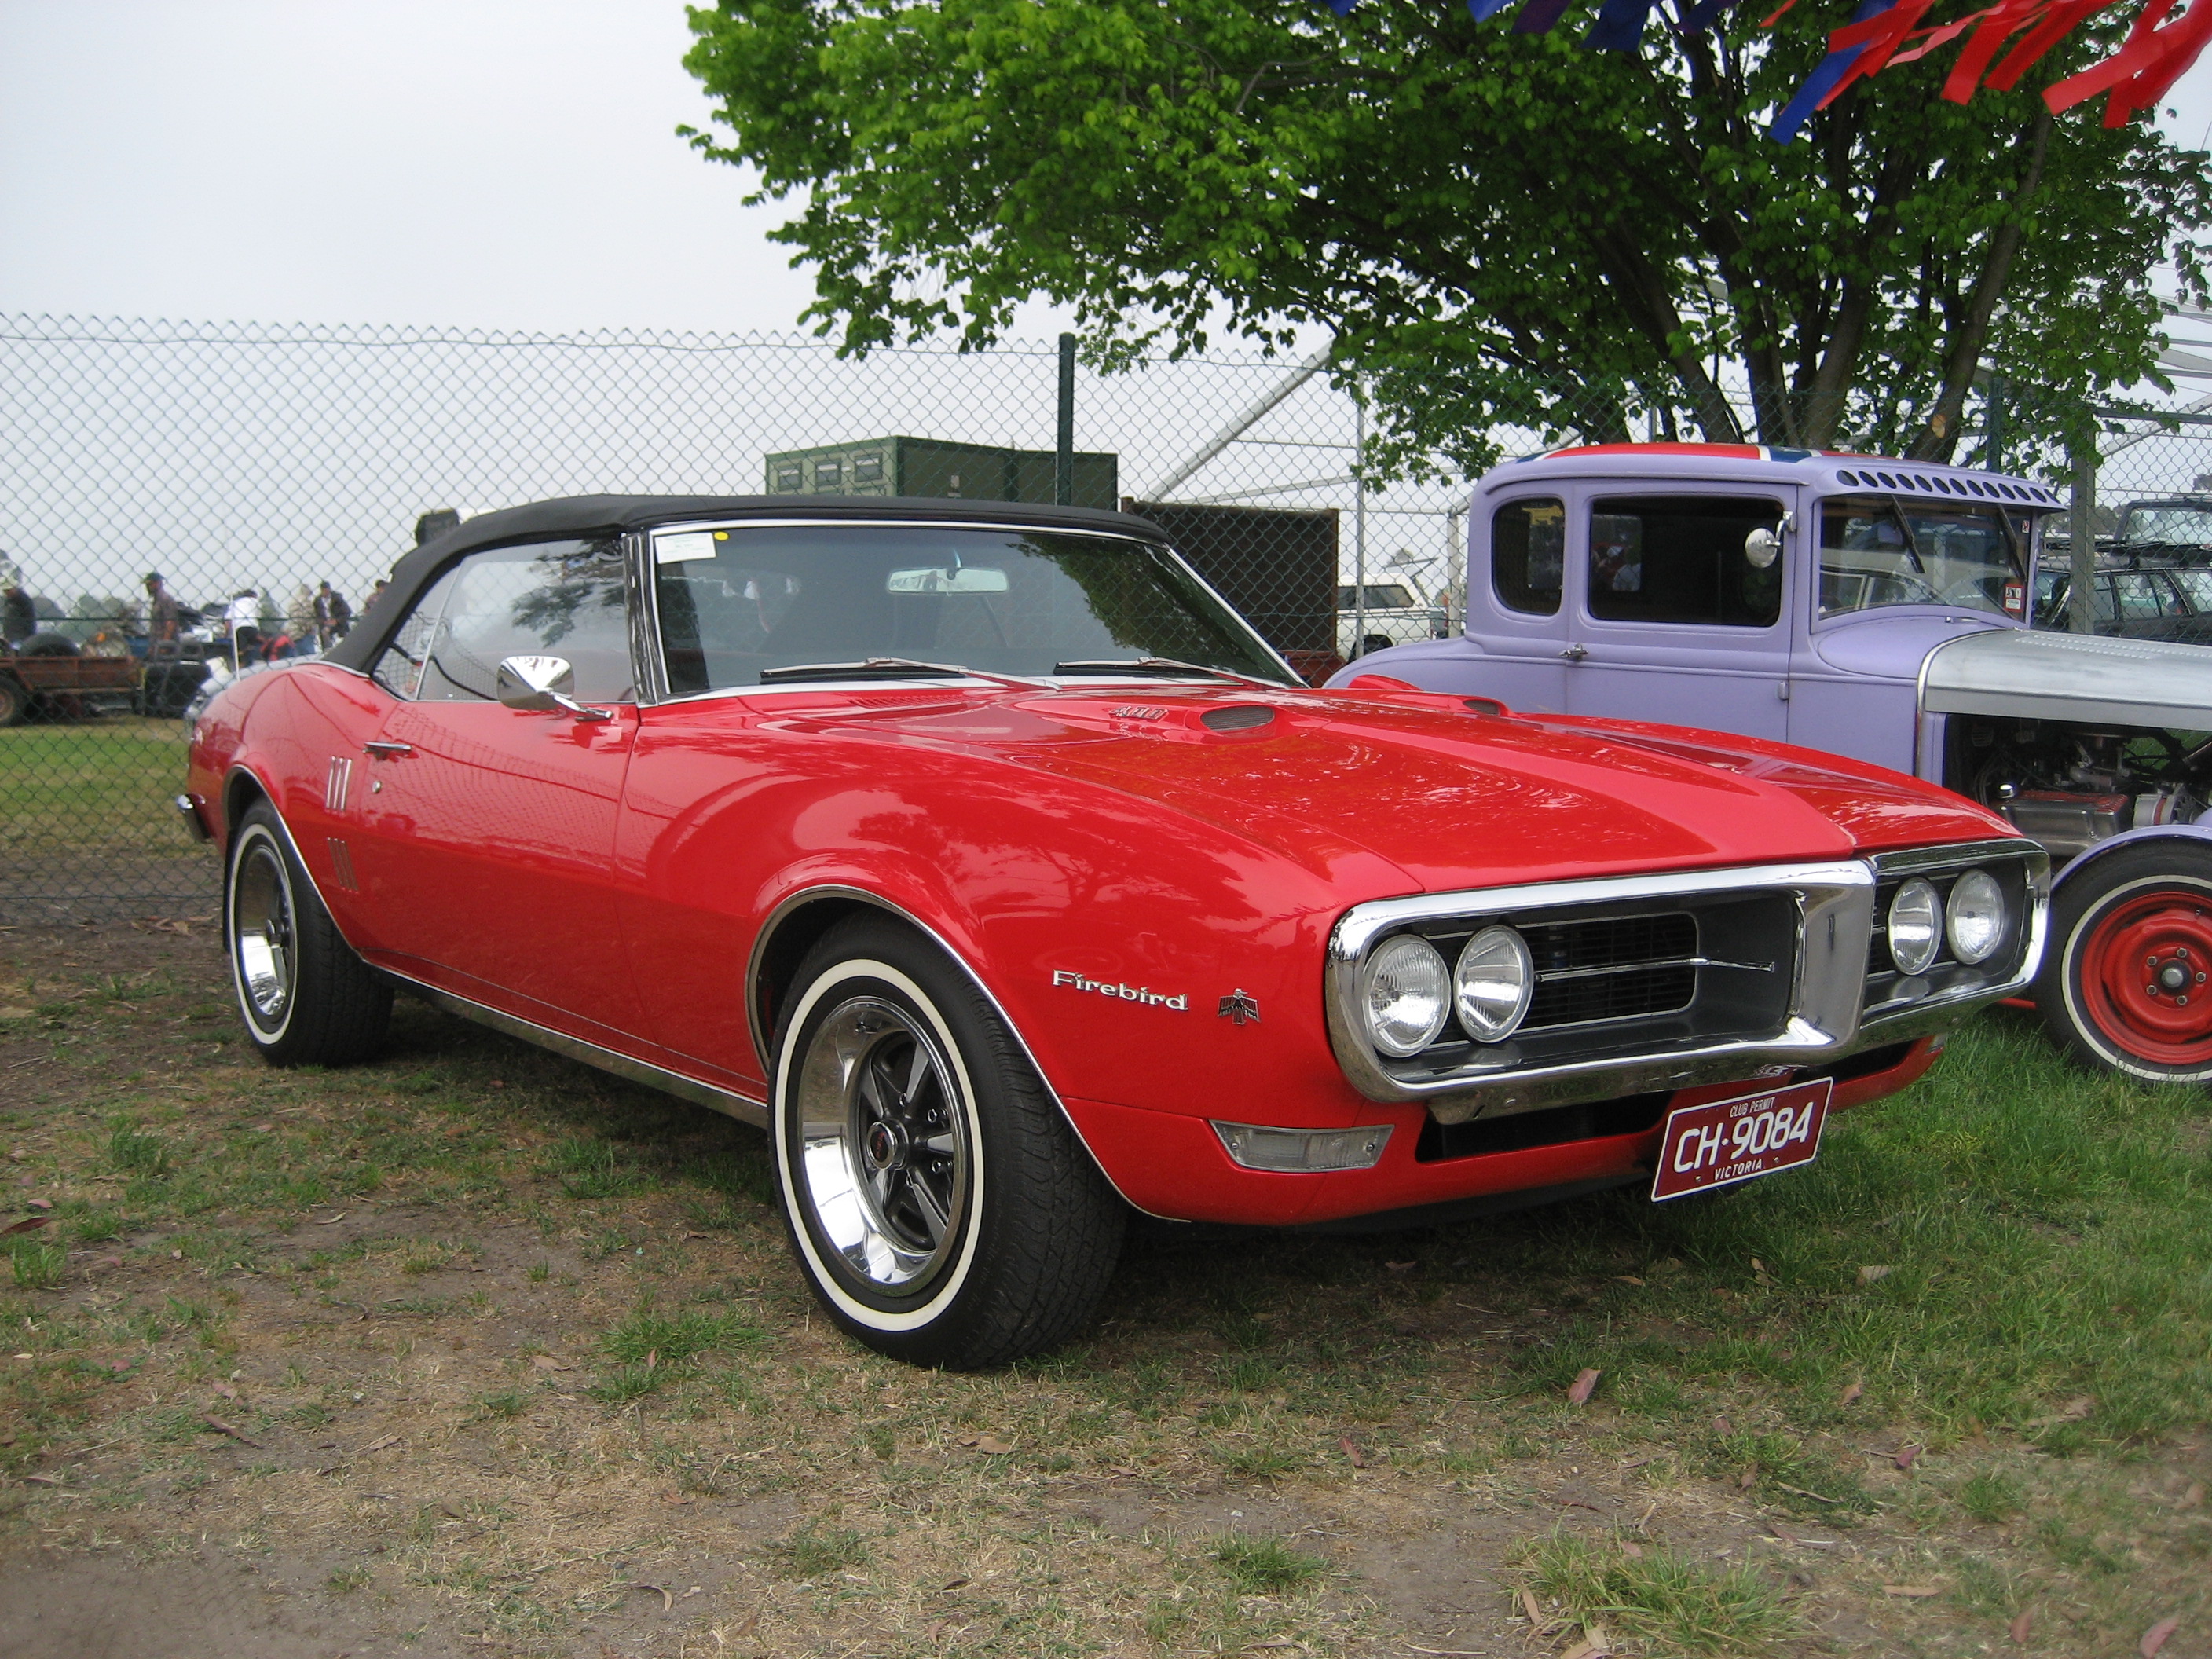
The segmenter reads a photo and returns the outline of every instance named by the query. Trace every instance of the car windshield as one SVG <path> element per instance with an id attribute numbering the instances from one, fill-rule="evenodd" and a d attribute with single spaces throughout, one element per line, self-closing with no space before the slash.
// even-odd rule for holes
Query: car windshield
<path id="1" fill-rule="evenodd" d="M 1095 675 L 1105 665 L 1158 658 L 1288 684 L 1299 683 L 1263 641 L 1166 550 L 1134 540 L 1046 530 L 829 523 L 749 525 L 658 532 L 653 538 L 655 594 L 671 692 L 681 696 L 793 679 L 789 669 L 890 659 L 1021 676 L 1048 676 L 1063 663 Z"/>
<path id="2" fill-rule="evenodd" d="M 2153 503 L 2132 506 L 2126 511 L 2119 529 L 2118 541 L 2136 550 L 2161 548 L 2182 551 L 2212 550 L 2212 507 L 2183 503 Z"/>
<path id="3" fill-rule="evenodd" d="M 1928 605 L 2020 616 L 2025 609 L 2024 572 L 2019 536 L 2021 529 L 1996 507 L 1899 501 L 1886 496 L 1832 498 L 1822 504 L 1820 599 L 1822 617 L 1896 605 Z"/>
<path id="4" fill-rule="evenodd" d="M 1409 609 L 1415 607 L 1418 602 L 1409 587 L 1401 584 L 1364 584 L 1364 608 L 1370 610 Z M 1337 605 L 1340 611 L 1349 611 L 1359 608 L 1359 587 L 1347 583 L 1339 586 Z"/>

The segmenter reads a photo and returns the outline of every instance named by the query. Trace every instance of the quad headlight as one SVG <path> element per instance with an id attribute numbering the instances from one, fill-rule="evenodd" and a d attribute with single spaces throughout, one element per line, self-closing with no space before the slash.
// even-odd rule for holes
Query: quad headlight
<path id="1" fill-rule="evenodd" d="M 1535 975 L 1529 951 L 1521 935 L 1510 927 L 1491 926 L 1476 933 L 1462 951 L 1453 975 L 1454 1005 L 1461 1025 L 1475 1041 L 1488 1043 L 1500 1042 L 1516 1029 L 1526 1016 L 1534 991 Z"/>
<path id="2" fill-rule="evenodd" d="M 1413 1055 L 1433 1042 L 1443 1029 L 1451 1007 L 1451 975 L 1439 952 L 1425 939 L 1414 934 L 1398 934 L 1376 947 L 1362 970 L 1361 1002 L 1369 1038 L 1382 1054 L 1401 1058 Z"/>
<path id="3" fill-rule="evenodd" d="M 1887 943 L 1892 960 L 1900 974 L 1919 975 L 1933 963 L 1944 935 L 1944 908 L 1941 896 L 1930 882 L 1917 877 L 1902 884 L 1893 898 L 1887 914 Z"/>
<path id="4" fill-rule="evenodd" d="M 1966 872 L 1953 884 L 1946 909 L 1946 932 L 1953 955 L 1961 963 L 1969 966 L 1982 963 L 1996 951 L 2003 937 L 2007 920 L 2005 902 L 1998 882 L 1987 872 L 1977 868 Z"/>

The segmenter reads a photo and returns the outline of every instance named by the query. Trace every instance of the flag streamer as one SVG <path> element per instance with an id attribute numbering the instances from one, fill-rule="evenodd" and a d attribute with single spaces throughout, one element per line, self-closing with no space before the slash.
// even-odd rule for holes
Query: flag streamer
<path id="1" fill-rule="evenodd" d="M 1769 134 L 1779 142 L 1791 142 L 1814 112 L 1829 106 L 1855 84 L 1891 66 L 1918 61 L 1963 35 L 1969 36 L 1942 89 L 1942 98 L 1964 104 L 1982 87 L 2008 92 L 2075 27 L 2126 0 L 2002 0 L 1952 21 L 1923 27 L 1935 0 L 1863 0 L 1850 23 L 1829 34 L 1829 52 L 1771 123 Z M 2112 56 L 2047 88 L 2042 95 L 2051 112 L 2058 114 L 2101 93 L 2106 95 L 2104 125 L 2115 128 L 2156 104 L 2212 42 L 2212 0 L 2186 0 L 2186 9 L 2173 16 L 2180 0 L 2143 0 L 2126 39 Z M 1583 43 L 1591 50 L 1632 52 L 1638 48 L 1657 0 L 1602 0 Z M 1679 0 L 1678 31 L 1687 34 L 1717 27 L 1742 0 Z M 1513 33 L 1547 33 L 1558 24 L 1573 0 L 1519 0 Z M 1471 17 L 1480 23 L 1513 7 L 1517 0 L 1465 0 Z M 1349 15 L 1359 0 L 1324 0 L 1340 16 Z M 1785 0 L 1760 26 L 1771 28 L 1796 2 Z"/>

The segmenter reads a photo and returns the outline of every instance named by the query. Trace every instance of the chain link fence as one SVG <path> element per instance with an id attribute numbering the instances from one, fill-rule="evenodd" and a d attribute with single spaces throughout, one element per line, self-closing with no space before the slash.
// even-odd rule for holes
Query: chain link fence
<path id="1" fill-rule="evenodd" d="M 216 872 L 168 805 L 183 779 L 185 703 L 204 679 L 264 657 L 315 653 L 343 630 L 428 516 L 588 493 L 920 495 L 1053 501 L 1063 369 L 1054 347 L 883 350 L 851 361 L 812 338 L 611 332 L 560 337 L 360 327 L 271 327 L 0 317 L 0 576 L 8 650 L 0 655 L 0 926 L 211 914 Z M 1364 413 L 1312 361 L 1214 357 L 1145 362 L 1114 375 L 1077 374 L 1073 388 L 1073 501 L 1144 512 L 1162 521 L 1224 594 L 1313 678 L 1363 650 L 1459 626 L 1458 484 L 1363 486 Z"/>
<path id="2" fill-rule="evenodd" d="M 185 705 L 204 682 L 261 658 L 317 653 L 339 635 L 427 522 L 562 495 L 605 493 L 908 495 L 1053 501 L 1064 434 L 1072 500 L 1155 518 L 1231 603 L 1312 679 L 1381 645 L 1456 632 L 1462 624 L 1465 486 L 1441 460 L 1425 483 L 1364 484 L 1378 441 L 1362 407 L 1312 359 L 1216 356 L 1144 362 L 1108 376 L 1077 372 L 1054 346 L 884 349 L 850 361 L 812 337 L 609 332 L 557 337 L 393 328 L 151 323 L 0 316 L 0 925 L 211 914 L 216 872 L 168 805 L 182 779 Z M 2202 493 L 2206 543 L 2212 537 L 2212 398 L 2100 413 L 2095 455 L 2011 454 L 2009 463 L 2073 490 L 2098 543 L 2100 624 L 2128 629 L 2135 610 L 2192 606 L 2190 585 L 2151 566 L 2129 504 L 2166 502 L 2163 534 L 2182 535 Z M 1520 428 L 1488 410 L 1488 444 L 1508 456 L 1563 441 L 1690 436 L 1665 410 L 1640 412 L 1616 397 L 1583 416 L 1555 405 Z M 1968 450 L 2001 447 L 1984 423 Z"/>

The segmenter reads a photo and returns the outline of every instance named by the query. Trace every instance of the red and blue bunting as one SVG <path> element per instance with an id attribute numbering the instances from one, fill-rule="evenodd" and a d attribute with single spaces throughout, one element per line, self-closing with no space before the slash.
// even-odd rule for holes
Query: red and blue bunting
<path id="1" fill-rule="evenodd" d="M 1963 104 L 1982 86 L 2008 91 L 2075 27 L 2124 0 L 2002 0 L 1950 22 L 1923 25 L 1936 0 L 1863 0 L 1850 22 L 1830 33 L 1828 53 L 1774 120 L 1770 135 L 1780 142 L 1792 141 L 1814 112 L 1827 106 L 1855 83 L 1893 65 L 1917 61 L 1964 35 L 1969 37 L 1942 88 L 1942 97 Z M 2187 0 L 2187 10 L 2174 17 L 2179 0 L 2145 0 L 2124 44 L 2106 59 L 2046 88 L 2042 97 L 2055 114 L 2103 93 L 2106 98 L 2104 125 L 2116 128 L 2156 103 L 2212 42 L 2212 0 Z M 1656 0 L 1603 0 L 1583 44 L 1592 51 L 1636 51 Z M 1521 0 L 1512 32 L 1540 34 L 1555 27 L 1573 0 Z M 1683 11 L 1676 27 L 1686 34 L 1716 26 L 1741 0 L 1696 0 Z M 1480 23 L 1510 8 L 1516 0 L 1465 0 L 1471 15 Z M 1349 14 L 1359 0 L 1326 0 L 1339 16 Z M 1786 0 L 1761 26 L 1771 27 L 1796 1 Z M 1996 54 L 2020 36 L 2000 62 Z"/>

